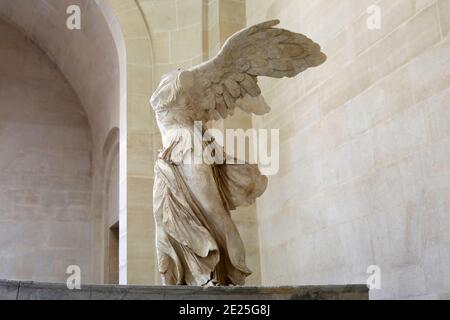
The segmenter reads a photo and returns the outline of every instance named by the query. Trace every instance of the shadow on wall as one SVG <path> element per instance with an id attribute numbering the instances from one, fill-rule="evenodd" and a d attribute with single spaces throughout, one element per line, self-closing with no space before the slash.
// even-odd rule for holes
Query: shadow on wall
<path id="1" fill-rule="evenodd" d="M 66 8 L 74 2 L 67 0 L 43 0 L 36 3 L 2 0 L 0 4 L 0 18 L 8 22 L 0 21 L 0 88 L 0 168 L 0 202 L 0 278 L 62 282 L 66 281 L 66 268 L 70 265 L 80 265 L 83 283 L 102 283 L 104 270 L 102 258 L 105 253 L 103 243 L 104 202 L 109 202 L 107 212 L 119 209 L 118 183 L 119 153 L 115 147 L 108 151 L 108 170 L 104 171 L 104 146 L 108 144 L 110 131 L 115 140 L 118 136 L 121 118 L 126 108 L 126 56 L 123 36 L 108 1 L 78 0 L 83 14 L 82 30 L 67 30 L 66 25 Z M 122 167 L 125 159 L 121 159 L 120 174 L 126 174 Z M 102 199 L 103 191 L 109 199 Z"/>
<path id="2" fill-rule="evenodd" d="M 106 140 L 103 150 L 103 159 L 104 169 L 102 195 L 103 200 L 102 203 L 103 230 L 104 252 L 103 258 L 104 270 L 103 283 L 112 284 L 119 284 L 119 231 L 120 227 L 119 222 L 119 172 L 120 168 L 119 163 L 120 137 L 119 128 L 116 127 L 111 130 Z"/>
<path id="3" fill-rule="evenodd" d="M 94 245 L 93 232 L 94 218 L 91 211 L 92 177 L 92 166 L 91 159 L 93 144 L 90 128 L 86 115 L 74 91 L 57 68 L 39 48 L 31 42 L 18 30 L 1 20 L 0 25 L 0 114 L 0 201 L 2 205 L 0 212 L 0 278 L 51 281 L 65 281 L 65 273 L 67 266 L 75 264 L 81 267 L 85 278 L 93 279 L 92 249 Z"/>

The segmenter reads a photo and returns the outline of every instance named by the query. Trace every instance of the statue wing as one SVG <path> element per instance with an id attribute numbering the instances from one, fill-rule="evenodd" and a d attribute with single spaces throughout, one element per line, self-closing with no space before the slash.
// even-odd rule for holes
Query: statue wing
<path id="1" fill-rule="evenodd" d="M 303 35 L 274 27 L 279 24 L 279 20 L 273 20 L 250 27 L 239 32 L 228 39 L 216 57 L 181 74 L 181 80 L 188 83 L 187 87 L 191 100 L 191 105 L 195 114 L 194 118 L 204 120 L 216 120 L 232 115 L 237 107 L 242 108 L 245 112 L 259 115 L 267 113 L 270 109 L 261 96 L 261 90 L 258 85 L 257 76 L 263 76 L 276 78 L 293 77 L 309 68 L 321 65 L 326 59 L 326 55 L 322 53 L 319 45 Z"/>

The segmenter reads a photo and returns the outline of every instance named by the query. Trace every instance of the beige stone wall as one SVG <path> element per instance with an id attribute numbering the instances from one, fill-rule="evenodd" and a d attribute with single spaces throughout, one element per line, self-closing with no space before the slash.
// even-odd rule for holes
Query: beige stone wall
<path id="1" fill-rule="evenodd" d="M 104 238 L 105 229 L 104 225 L 107 197 L 106 183 L 110 178 L 109 174 L 118 174 L 110 170 L 106 172 L 105 163 L 109 161 L 107 146 L 120 143 L 120 149 L 126 150 L 126 121 L 126 76 L 125 45 L 119 25 L 108 0 L 44 0 L 37 2 L 9 0 L 1 0 L 0 5 L 0 17 L 10 22 L 21 31 L 28 41 L 36 44 L 55 65 L 72 88 L 86 114 L 92 133 L 91 175 L 92 183 L 90 198 L 90 218 L 92 218 L 91 235 L 95 240 L 92 245 L 91 259 L 94 272 L 87 280 L 97 284 L 103 282 Z M 81 10 L 81 30 L 71 30 L 66 27 L 66 8 L 71 5 L 79 5 Z M 126 153 L 120 152 L 120 195 L 127 192 L 123 182 L 126 171 Z M 115 131 L 119 133 L 114 141 L 107 141 Z M 28 61 L 25 56 L 26 67 L 32 68 L 32 61 Z M 119 202 L 119 198 L 115 197 L 111 202 Z M 41 268 L 40 264 L 36 262 L 36 269 Z M 66 102 L 61 100 L 62 108 Z M 23 76 L 27 77 L 27 69 Z M 42 114 L 42 118 L 50 115 Z"/>
<path id="2" fill-rule="evenodd" d="M 81 266 L 83 281 L 95 282 L 94 247 L 94 217 L 91 210 L 92 170 L 91 158 L 93 143 L 87 117 L 75 93 L 58 69 L 40 49 L 15 28 L 0 19 L 0 117 L 0 278 L 26 280 L 66 282 L 65 270 L 70 265 Z"/>
<path id="3" fill-rule="evenodd" d="M 372 298 L 443 297 L 450 292 L 450 124 L 450 22 L 450 0 L 415 1 L 411 0 L 247 0 L 247 15 L 249 24 L 272 18 L 282 19 L 282 26 L 308 35 L 321 44 L 330 58 L 323 66 L 309 71 L 293 80 L 263 81 L 263 92 L 273 109 L 272 113 L 261 118 L 254 118 L 254 125 L 259 128 L 280 128 L 281 169 L 278 175 L 271 177 L 268 191 L 258 203 L 258 215 L 260 226 L 262 271 L 263 284 L 310 284 L 365 283 L 367 278 L 366 269 L 369 265 L 379 265 L 382 272 L 382 290 L 372 292 Z M 370 31 L 366 25 L 368 6 L 375 3 L 381 7 L 381 30 Z"/>
<path id="4" fill-rule="evenodd" d="M 203 17 L 204 13 L 203 0 L 139 0 L 140 5 L 148 25 L 152 42 L 154 58 L 154 75 L 153 88 L 158 86 L 161 76 L 178 68 L 187 68 L 202 62 L 204 57 L 203 38 Z"/>
<path id="5" fill-rule="evenodd" d="M 119 249 L 120 253 L 119 262 L 120 284 L 152 284 L 155 280 L 154 269 L 155 265 L 153 239 L 152 197 L 154 152 L 158 147 L 154 119 L 148 102 L 153 80 L 153 53 L 148 26 L 138 2 L 133 0 L 105 0 L 111 5 L 119 23 L 125 41 L 126 57 L 126 95 L 127 99 L 125 111 L 120 117 L 121 121 L 120 144 L 120 173 L 124 172 L 124 176 L 121 175 L 120 184 Z M 126 158 L 126 164 L 121 160 Z"/>

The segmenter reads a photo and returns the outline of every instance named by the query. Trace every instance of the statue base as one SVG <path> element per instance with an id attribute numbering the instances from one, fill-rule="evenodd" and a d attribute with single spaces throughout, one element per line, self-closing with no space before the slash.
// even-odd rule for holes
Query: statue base
<path id="1" fill-rule="evenodd" d="M 322 286 L 288 287 L 212 287 L 208 288 L 176 286 L 126 286 L 104 285 L 86 285 L 77 290 L 69 290 L 65 284 L 55 284 L 31 282 L 9 281 L 0 281 L 0 300 L 369 300 L 369 291 L 366 285 Z"/>

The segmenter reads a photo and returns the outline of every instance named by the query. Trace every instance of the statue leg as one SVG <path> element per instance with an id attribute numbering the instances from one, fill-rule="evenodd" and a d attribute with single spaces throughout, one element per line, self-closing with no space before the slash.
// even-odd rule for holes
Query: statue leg
<path id="1" fill-rule="evenodd" d="M 221 248 L 221 257 L 220 262 L 215 271 L 215 278 L 221 284 L 244 284 L 245 277 L 251 273 L 245 264 L 245 250 L 242 240 L 234 223 L 231 218 L 230 214 L 225 208 L 214 178 L 211 167 L 205 164 L 197 165 L 194 164 L 190 165 L 182 165 L 180 169 L 192 194 L 201 206 L 206 216 L 207 221 L 215 239 Z"/>

